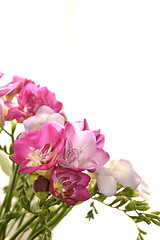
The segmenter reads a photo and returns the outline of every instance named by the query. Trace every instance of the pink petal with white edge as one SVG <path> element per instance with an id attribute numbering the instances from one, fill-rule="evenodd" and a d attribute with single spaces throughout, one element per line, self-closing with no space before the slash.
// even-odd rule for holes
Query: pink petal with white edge
<path id="1" fill-rule="evenodd" d="M 111 176 L 113 175 L 108 176 L 110 175 L 102 175 L 98 174 L 97 179 L 97 184 L 100 191 L 103 195 L 108 197 L 113 196 L 116 194 L 117 188 L 117 181 Z"/>
<path id="2" fill-rule="evenodd" d="M 96 152 L 97 147 L 96 146 L 96 139 L 94 135 L 91 131 L 86 130 L 74 134 L 72 138 L 73 148 L 77 148 L 79 153 L 79 157 L 80 161 L 85 160 L 89 158 L 93 157 Z"/>
<path id="3" fill-rule="evenodd" d="M 117 182 L 123 186 L 128 187 L 135 187 L 139 185 L 141 181 L 141 179 L 140 177 L 133 168 L 132 164 L 127 160 L 121 159 L 119 160 L 114 160 L 112 161 L 110 166 L 112 174 L 112 175 L 116 180 Z"/>

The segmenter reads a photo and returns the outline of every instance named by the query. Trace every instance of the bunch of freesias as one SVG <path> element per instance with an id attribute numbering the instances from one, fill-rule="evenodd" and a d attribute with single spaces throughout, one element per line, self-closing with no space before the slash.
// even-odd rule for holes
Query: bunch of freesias
<path id="1" fill-rule="evenodd" d="M 37 86 L 33 81 L 15 76 L 10 83 L 0 87 L 0 105 L 1 127 L 0 131 L 3 132 L 11 137 L 11 143 L 8 150 L 6 146 L 0 146 L 1 155 L 0 164 L 4 170 L 3 164 L 11 160 L 13 165 L 10 185 L 5 189 L 6 195 L 1 206 L 1 216 L 0 239 L 4 239 L 10 236 L 10 240 L 23 238 L 28 233 L 26 239 L 51 239 L 51 231 L 72 208 L 72 207 L 92 198 L 91 209 L 87 214 L 87 218 L 91 219 L 97 211 L 94 205 L 94 201 L 99 201 L 106 205 L 105 199 L 114 195 L 114 199 L 108 206 L 122 210 L 137 223 L 144 221 L 149 224 L 152 222 L 160 226 L 159 211 L 148 215 L 143 212 L 149 209 L 148 203 L 144 200 L 139 198 L 140 196 L 147 200 L 149 194 L 148 187 L 134 169 L 132 165 L 129 161 L 123 159 L 117 160 L 111 160 L 109 155 L 104 149 L 105 136 L 98 130 L 91 130 L 86 120 L 74 122 L 71 122 L 67 119 L 61 102 L 57 100 L 54 93 L 49 91 L 46 87 Z M 20 124 L 24 126 L 24 131 L 19 133 L 15 140 L 14 136 Z M 11 121 L 11 133 L 5 129 L 6 121 Z M 138 239 L 142 239 L 145 232 L 138 228 Z M 129 211 L 135 211 L 137 216 L 128 215 Z M 18 222 L 18 229 L 13 231 L 15 222 Z M 28 222 L 24 224 L 24 218 Z M 40 224 L 44 227 L 39 229 Z M 4 75 L 0 73 L 0 78 Z M 14 199 L 19 199 L 15 203 Z M 5 155 L 1 153 L 5 151 Z M 137 196 L 138 200 L 134 200 Z"/>

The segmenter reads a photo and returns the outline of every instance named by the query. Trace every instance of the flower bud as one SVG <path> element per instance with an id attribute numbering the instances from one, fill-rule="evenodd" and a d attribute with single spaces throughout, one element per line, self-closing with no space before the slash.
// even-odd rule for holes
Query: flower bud
<path id="1" fill-rule="evenodd" d="M 40 175 L 34 182 L 33 184 L 33 188 L 35 192 L 35 195 L 42 200 L 44 200 L 48 194 L 49 190 L 49 180 L 46 178 Z"/>

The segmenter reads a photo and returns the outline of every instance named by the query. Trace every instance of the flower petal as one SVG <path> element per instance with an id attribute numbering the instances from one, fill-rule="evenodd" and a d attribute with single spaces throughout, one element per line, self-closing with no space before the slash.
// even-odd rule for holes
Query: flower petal
<path id="1" fill-rule="evenodd" d="M 140 177 L 133 168 L 132 164 L 127 160 L 121 159 L 117 161 L 115 160 L 113 160 L 110 166 L 111 168 L 112 176 L 115 178 L 117 182 L 123 186 L 130 187 L 135 187 L 139 185 L 141 181 L 141 179 Z"/>
<path id="2" fill-rule="evenodd" d="M 148 202 L 150 193 L 148 185 L 142 180 L 141 182 L 135 190 L 137 192 L 139 192 L 140 196 L 146 200 L 147 200 Z"/>
<path id="3" fill-rule="evenodd" d="M 103 195 L 108 197 L 113 196 L 116 194 L 117 186 L 117 181 L 111 176 L 113 175 L 108 176 L 110 175 L 102 175 L 98 174 L 97 179 L 97 184 L 100 191 Z"/>
<path id="4" fill-rule="evenodd" d="M 43 124 L 43 120 L 38 116 L 32 116 L 27 119 L 23 121 L 24 126 L 26 131 L 35 130 L 40 130 L 40 128 Z"/>
<path id="5" fill-rule="evenodd" d="M 0 98 L 0 114 L 1 120 L 3 125 L 5 125 L 4 116 L 5 118 L 5 114 L 4 111 L 5 113 L 5 108 L 3 100 Z"/>
<path id="6" fill-rule="evenodd" d="M 99 168 L 103 166 L 109 159 L 110 157 L 108 153 L 103 150 L 99 148 L 98 147 L 94 155 L 91 159 L 95 162 L 97 163 L 97 168 Z"/>
<path id="7" fill-rule="evenodd" d="M 52 114 L 48 117 L 47 122 L 50 123 L 55 122 L 60 124 L 64 126 L 65 120 L 63 116 L 61 114 L 57 113 L 54 113 Z"/>
<path id="8" fill-rule="evenodd" d="M 96 139 L 94 135 L 91 131 L 86 130 L 84 131 L 78 132 L 73 135 L 72 139 L 73 147 L 78 149 L 79 155 L 79 159 L 85 161 L 87 159 L 93 157 L 95 153 L 97 148 L 96 145 Z"/>

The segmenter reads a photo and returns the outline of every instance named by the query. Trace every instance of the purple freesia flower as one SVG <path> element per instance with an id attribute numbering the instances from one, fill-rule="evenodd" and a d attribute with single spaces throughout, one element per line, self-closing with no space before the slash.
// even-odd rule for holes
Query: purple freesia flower
<path id="1" fill-rule="evenodd" d="M 45 124 L 41 127 L 39 131 L 32 130 L 22 135 L 22 138 L 18 139 L 14 142 L 14 148 L 15 154 L 11 155 L 11 159 L 16 163 L 20 165 L 19 170 L 17 171 L 24 173 L 28 173 L 41 170 L 46 170 L 50 169 L 55 166 L 57 162 L 57 158 L 62 149 L 64 145 L 64 139 L 63 134 L 64 130 L 59 124 L 53 123 L 49 123 L 51 124 Z"/>
<path id="2" fill-rule="evenodd" d="M 66 138 L 65 145 L 59 157 L 58 161 L 61 166 L 65 167 L 70 168 L 76 171 L 88 170 L 93 171 L 103 166 L 109 159 L 109 154 L 102 149 L 97 146 L 97 142 L 95 134 L 91 131 L 90 130 L 76 131 L 74 125 L 69 122 L 68 122 L 65 127 Z"/>
<path id="3" fill-rule="evenodd" d="M 86 188 L 90 180 L 90 177 L 86 174 L 80 172 L 76 172 L 69 169 L 67 169 L 60 167 L 55 167 L 57 168 L 53 168 L 53 169 L 50 176 L 50 184 L 49 188 L 52 195 L 60 199 L 68 204 L 73 205 L 77 203 L 79 201 L 84 201 L 89 199 L 90 197 L 88 190 Z"/>

